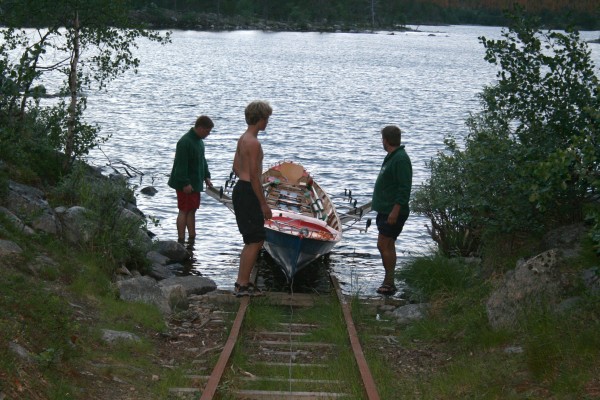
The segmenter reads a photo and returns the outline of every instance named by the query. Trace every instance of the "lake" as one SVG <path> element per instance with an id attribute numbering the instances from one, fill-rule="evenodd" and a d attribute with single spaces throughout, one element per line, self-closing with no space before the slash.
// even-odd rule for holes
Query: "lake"
<path id="1" fill-rule="evenodd" d="M 173 43 L 166 46 L 141 41 L 136 54 L 141 62 L 138 74 L 129 73 L 110 83 L 107 92 L 90 92 L 86 119 L 101 126 L 103 135 L 112 134 L 110 141 L 91 153 L 88 162 L 111 172 L 111 165 L 123 172 L 122 165 L 128 165 L 140 172 L 130 180 L 136 189 L 138 207 L 147 215 L 160 220 L 159 226 L 150 227 L 160 240 L 176 240 L 175 218 L 177 214 L 175 193 L 167 185 L 177 140 L 191 127 L 199 114 L 209 115 L 215 123 L 212 133 L 205 141 L 206 153 L 214 184 L 219 187 L 229 175 L 237 138 L 245 131 L 244 108 L 252 99 L 268 100 L 274 109 L 267 131 L 259 135 L 265 155 L 264 167 L 285 159 L 301 162 L 332 197 L 343 195 L 345 189 L 351 189 L 359 204 L 370 200 L 374 183 L 385 154 L 380 142 L 380 129 L 387 124 L 397 124 L 403 131 L 402 141 L 413 162 L 415 187 L 429 178 L 425 163 L 443 149 L 443 139 L 447 136 L 463 137 L 467 132 L 464 122 L 468 114 L 479 110 L 478 92 L 494 80 L 496 68 L 483 60 L 484 50 L 477 37 L 500 38 L 500 28 L 474 26 L 420 27 L 418 32 L 383 32 L 358 34 L 344 33 L 274 33 L 254 31 L 212 32 L 179 31 L 173 32 Z M 205 194 L 197 218 L 197 240 L 189 273 L 200 274 L 214 280 L 221 289 L 233 289 L 242 242 L 232 212 Z M 372 297 L 383 278 L 383 267 L 376 247 L 377 231 L 374 226 L 365 233 L 350 231 L 328 257 L 321 260 L 303 276 L 297 276 L 298 288 L 320 284 L 319 267 L 329 268 L 338 278 L 346 292 Z M 399 268 L 414 256 L 432 253 L 435 247 L 426 231 L 427 219 L 412 214 L 397 243 Z M 282 280 L 268 255 L 260 258 L 261 282 L 276 287 Z M 152 185 L 159 191 L 154 197 L 141 194 L 139 189 Z M 600 64 L 599 45 L 591 44 L 596 65 Z M 593 39 L 600 37 L 597 32 L 582 32 L 582 38 Z"/>

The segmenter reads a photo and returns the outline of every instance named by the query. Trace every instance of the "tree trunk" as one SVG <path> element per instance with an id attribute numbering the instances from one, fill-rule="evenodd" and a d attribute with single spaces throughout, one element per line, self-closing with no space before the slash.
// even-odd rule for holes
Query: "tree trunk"
<path id="1" fill-rule="evenodd" d="M 78 87 L 78 76 L 77 71 L 80 54 L 80 44 L 79 39 L 80 27 L 78 15 L 76 11 L 73 29 L 73 50 L 70 62 L 69 86 L 70 92 L 70 104 L 68 110 L 67 132 L 65 144 L 65 161 L 62 167 L 66 170 L 70 165 L 74 146 L 75 132 L 75 128 L 77 117 Z"/>

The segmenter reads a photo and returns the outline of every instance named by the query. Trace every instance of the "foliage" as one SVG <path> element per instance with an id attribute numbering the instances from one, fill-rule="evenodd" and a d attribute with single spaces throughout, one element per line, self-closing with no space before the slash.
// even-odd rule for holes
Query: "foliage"
<path id="1" fill-rule="evenodd" d="M 589 191 L 597 185 L 600 144 L 597 140 L 600 126 L 596 112 L 600 107 L 598 82 L 586 43 L 582 42 L 576 32 L 569 30 L 565 33 L 539 31 L 535 21 L 525 17 L 517 11 L 508 29 L 503 30 L 503 40 L 480 39 L 486 49 L 486 60 L 499 66 L 498 83 L 484 88 L 481 98 L 483 110 L 466 121 L 470 132 L 464 143 L 464 150 L 460 150 L 456 141 L 451 138 L 446 140 L 447 149 L 430 162 L 431 177 L 415 194 L 412 207 L 415 211 L 428 217 L 432 223 L 431 234 L 443 253 L 449 255 L 469 255 L 477 252 L 482 242 L 497 235 L 539 230 L 550 224 L 581 219 L 583 205 Z"/>
<path id="2" fill-rule="evenodd" d="M 412 296 L 418 301 L 422 302 L 430 299 L 437 295 L 460 292 L 464 291 L 474 285 L 481 283 L 477 276 L 478 269 L 476 264 L 470 263 L 454 258 L 448 258 L 441 255 L 431 255 L 433 256 L 417 258 L 401 269 L 397 271 L 396 278 L 402 280 L 416 292 Z"/>
<path id="3" fill-rule="evenodd" d="M 502 13 L 509 3 L 505 1 L 495 1 L 475 2 L 471 0 L 430 0 L 426 1 L 408 0 L 356 0 L 334 1 L 312 0 L 181 0 L 174 2 L 170 0 L 134 0 L 133 4 L 136 9 L 152 11 L 163 10 L 162 19 L 153 18 L 153 22 L 165 27 L 173 27 L 180 21 L 174 21 L 169 17 L 173 14 L 164 10 L 188 13 L 199 13 L 214 14 L 222 21 L 240 16 L 292 23 L 318 25 L 326 22 L 340 26 L 356 26 L 381 28 L 407 24 L 478 24 L 502 26 L 506 20 Z M 598 29 L 598 9 L 592 1 L 576 2 L 545 0 L 541 2 L 529 0 L 525 2 L 528 9 L 543 19 L 543 23 L 548 26 L 564 26 L 576 20 L 583 29 Z"/>
<path id="4" fill-rule="evenodd" d="M 578 283 L 576 279 L 572 281 L 578 301 L 577 305 L 559 310 L 548 305 L 525 307 L 517 325 L 512 330 L 492 330 L 489 324 L 485 306 L 490 294 L 490 283 L 475 273 L 476 267 L 436 255 L 415 260 L 397 273 L 397 278 L 404 279 L 414 292 L 423 296 L 411 300 L 428 303 L 428 316 L 400 328 L 395 327 L 403 352 L 420 354 L 419 362 L 423 362 L 425 355 L 443 357 L 443 365 L 428 369 L 427 380 L 423 381 L 422 369 L 405 368 L 401 374 L 391 376 L 400 390 L 414 394 L 405 398 L 469 398 L 485 392 L 486 398 L 518 399 L 548 397 L 563 398 L 595 398 L 600 361 L 600 338 L 596 333 L 600 327 L 600 297 L 597 292 Z M 588 242 L 583 242 L 584 250 L 578 258 L 570 260 L 568 275 L 572 276 L 597 265 L 597 258 L 589 257 Z M 381 329 L 382 333 L 372 338 L 360 338 L 366 348 L 384 346 L 381 335 L 389 335 L 390 330 Z M 374 330 L 378 325 L 366 319 L 362 324 Z"/>
<path id="5" fill-rule="evenodd" d="M 164 43 L 169 42 L 169 34 L 165 35 L 136 26 L 128 19 L 129 5 L 127 1 L 92 0 L 84 2 L 37 0 L 4 0 L 2 6 L 2 16 L 8 27 L 2 29 L 3 39 L 0 49 L 0 72 L 2 86 L 7 88 L 1 100 L 3 106 L 0 118 L 17 133 L 14 137 L 20 137 L 22 122 L 29 109 L 35 108 L 44 90 L 34 85 L 50 74 L 63 74 L 65 87 L 60 92 L 69 99 L 61 100 L 50 109 L 38 114 L 49 130 L 50 144 L 65 154 L 65 167 L 69 167 L 73 161 L 107 138 L 98 138 L 98 128 L 87 124 L 81 119 L 86 106 L 86 97 L 82 94 L 84 89 L 105 88 L 107 83 L 127 70 L 137 68 L 139 61 L 131 51 L 137 47 L 137 39 L 143 38 Z M 16 29 L 27 25 L 37 28 L 33 30 Z"/>
<path id="6" fill-rule="evenodd" d="M 86 215 L 94 229 L 93 239 L 85 245 L 89 250 L 102 255 L 106 258 L 111 269 L 110 273 L 123 263 L 132 269 L 142 270 L 146 267 L 145 250 L 149 240 L 142 232 L 146 226 L 146 219 L 124 209 L 124 205 L 132 198 L 131 191 L 124 180 L 111 179 L 93 174 L 85 164 L 76 164 L 69 175 L 65 176 L 51 195 L 52 201 L 67 205 L 78 205 L 83 207 L 87 210 Z"/>

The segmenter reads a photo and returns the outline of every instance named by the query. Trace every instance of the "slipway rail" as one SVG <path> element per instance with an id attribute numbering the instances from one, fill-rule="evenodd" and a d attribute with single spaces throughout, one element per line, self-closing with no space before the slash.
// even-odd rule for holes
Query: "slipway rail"
<path id="1" fill-rule="evenodd" d="M 352 373 L 353 377 L 360 375 L 362 383 L 358 385 L 353 382 L 355 393 L 347 393 L 350 384 L 331 377 L 332 373 L 348 366 L 340 364 L 345 362 L 336 357 L 335 343 L 306 340 L 312 332 L 319 329 L 319 324 L 295 323 L 279 323 L 274 331 L 265 331 L 250 333 L 245 334 L 243 327 L 248 310 L 255 298 L 242 297 L 226 342 L 210 375 L 194 379 L 194 387 L 173 389 L 173 393 L 180 395 L 191 394 L 194 399 L 207 400 L 226 398 L 267 400 L 272 399 L 284 400 L 303 399 L 359 399 L 380 400 L 377 388 L 362 350 L 349 305 L 343 295 L 337 279 L 331 275 L 331 283 L 342 311 L 350 345 L 355 361 L 355 366 L 359 373 Z M 294 309 L 314 306 L 315 295 L 311 294 L 270 292 L 263 297 L 268 304 Z M 253 371 L 244 371 L 232 363 L 233 356 L 243 341 L 252 344 L 257 353 L 250 357 L 262 366 Z M 310 373 L 304 374 L 302 379 L 267 374 L 268 368 L 276 368 L 317 371 L 313 377 Z M 289 357 L 289 361 L 278 362 L 275 356 Z M 268 353 L 271 358 L 263 361 L 259 353 Z M 319 369 L 330 372 L 320 378 Z M 328 361 L 323 361 L 327 354 L 333 355 Z M 290 389 L 282 390 L 287 384 Z M 357 396 L 356 390 L 363 392 Z M 265 390 L 274 387 L 278 390 Z M 245 387 L 247 383 L 255 386 Z"/>

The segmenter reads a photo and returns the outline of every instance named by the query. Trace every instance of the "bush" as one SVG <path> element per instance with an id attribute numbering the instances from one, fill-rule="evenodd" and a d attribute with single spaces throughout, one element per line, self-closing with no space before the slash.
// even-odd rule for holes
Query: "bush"
<path id="1" fill-rule="evenodd" d="M 146 220 L 143 216 L 124 217 L 124 207 L 132 195 L 124 180 L 117 179 L 113 180 L 99 175 L 92 171 L 87 165 L 80 163 L 75 166 L 70 174 L 66 176 L 56 188 L 52 194 L 53 201 L 67 205 L 80 205 L 88 210 L 87 217 L 92 221 L 95 231 L 93 239 L 87 246 L 92 251 L 104 255 L 113 267 L 123 264 L 135 269 L 144 269 L 147 263 L 145 256 L 145 248 L 140 230 L 146 226 Z"/>
<path id="2" fill-rule="evenodd" d="M 553 224 L 581 220 L 583 207 L 588 192 L 598 186 L 598 162 L 600 155 L 600 143 L 597 139 L 600 127 L 597 111 L 600 107 L 598 81 L 586 42 L 581 42 L 577 32 L 568 29 L 567 33 L 543 32 L 537 28 L 536 21 L 528 19 L 517 12 L 507 30 L 503 31 L 503 40 L 480 39 L 486 49 L 486 60 L 500 67 L 497 84 L 485 87 L 481 95 L 483 110 L 466 121 L 470 131 L 462 151 L 452 137 L 446 140 L 447 149 L 430 162 L 431 178 L 415 193 L 411 206 L 415 212 L 427 216 L 431 222 L 431 235 L 444 255 L 469 255 L 478 253 L 483 242 L 498 235 L 540 231 Z"/>

